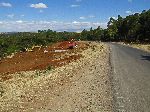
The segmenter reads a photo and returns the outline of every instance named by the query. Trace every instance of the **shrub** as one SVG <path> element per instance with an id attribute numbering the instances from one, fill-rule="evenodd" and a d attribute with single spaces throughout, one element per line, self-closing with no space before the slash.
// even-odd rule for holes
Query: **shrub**
<path id="1" fill-rule="evenodd" d="M 48 71 L 51 71 L 52 70 L 52 66 L 50 64 L 47 68 Z"/>

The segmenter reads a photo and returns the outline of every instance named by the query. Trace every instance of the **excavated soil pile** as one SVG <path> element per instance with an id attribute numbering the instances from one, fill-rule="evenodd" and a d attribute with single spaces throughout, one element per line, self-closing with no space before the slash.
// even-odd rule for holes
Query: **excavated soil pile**
<path id="1" fill-rule="evenodd" d="M 33 51 L 27 52 L 21 52 L 14 54 L 16 55 L 10 56 L 0 60 L 0 80 L 4 81 L 12 78 L 13 77 L 8 74 L 12 74 L 18 72 L 25 71 L 42 70 L 46 69 L 49 67 L 59 67 L 64 65 L 75 60 L 79 59 L 82 56 L 77 54 L 77 52 L 79 52 L 88 47 L 88 45 L 83 43 L 84 42 L 77 42 L 78 46 L 77 48 L 73 49 L 68 49 L 68 46 L 66 46 L 70 43 L 67 41 L 64 42 L 59 42 L 50 46 L 44 47 L 37 47 L 32 50 Z"/>

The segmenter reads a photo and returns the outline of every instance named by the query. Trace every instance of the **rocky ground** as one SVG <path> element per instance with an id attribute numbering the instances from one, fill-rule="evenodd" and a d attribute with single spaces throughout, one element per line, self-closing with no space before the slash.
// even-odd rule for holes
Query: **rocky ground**
<path id="1" fill-rule="evenodd" d="M 111 84 L 109 74 L 110 74 L 109 55 L 109 50 L 108 46 L 102 43 L 90 42 L 86 42 L 90 45 L 87 49 L 78 53 L 83 56 L 80 59 L 63 66 L 50 70 L 24 72 L 16 73 L 12 79 L 5 81 L 0 83 L 0 110 L 4 111 L 23 112 L 21 111 L 30 112 L 87 112 L 112 112 L 113 109 L 112 100 Z"/>

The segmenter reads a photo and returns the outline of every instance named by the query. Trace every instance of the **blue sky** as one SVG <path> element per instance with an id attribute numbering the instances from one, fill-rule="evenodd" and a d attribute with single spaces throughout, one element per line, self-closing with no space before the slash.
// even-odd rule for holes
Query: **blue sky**
<path id="1" fill-rule="evenodd" d="M 0 0 L 0 32 L 21 31 L 36 31 L 39 29 L 52 29 L 58 31 L 64 31 L 62 30 L 71 31 L 80 31 L 84 29 L 88 29 L 91 27 L 95 28 L 100 25 L 102 28 L 106 28 L 107 22 L 108 22 L 110 17 L 116 18 L 118 14 L 124 17 L 130 14 L 137 12 L 141 12 L 142 10 L 146 10 L 150 9 L 150 0 Z"/>

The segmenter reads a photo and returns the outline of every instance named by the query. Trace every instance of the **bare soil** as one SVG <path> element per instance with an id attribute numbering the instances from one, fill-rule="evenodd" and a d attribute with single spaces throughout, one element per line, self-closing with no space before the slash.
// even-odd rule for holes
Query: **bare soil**
<path id="1" fill-rule="evenodd" d="M 107 45 L 101 43 L 91 42 L 85 42 L 80 45 L 86 45 L 89 47 L 75 54 L 80 55 L 83 57 L 64 65 L 60 67 L 55 68 L 50 71 L 41 70 L 43 71 L 29 71 L 17 73 L 13 73 L 13 78 L 0 83 L 1 98 L 0 96 L 0 110 L 3 111 L 23 112 L 21 111 L 30 112 L 87 112 L 112 112 L 113 107 L 112 104 L 112 100 L 111 83 L 109 79 L 110 70 L 109 59 L 109 49 Z"/>
<path id="2" fill-rule="evenodd" d="M 7 57 L 1 60 L 0 61 L 0 80 L 4 81 L 7 80 L 11 79 L 13 76 L 8 75 L 10 74 L 23 71 L 24 71 L 43 70 L 50 66 L 55 67 L 59 67 L 69 63 L 80 58 L 82 56 L 75 53 L 82 51 L 82 50 L 87 48 L 88 47 L 87 44 L 78 42 L 78 47 L 75 49 L 66 49 L 69 47 L 67 46 L 69 42 L 67 41 L 63 42 L 60 42 L 47 47 L 38 48 L 34 48 L 32 52 L 28 52 L 16 53 L 13 57 L 9 58 L 7 58 Z M 62 52 L 54 52 L 58 50 L 65 50 Z"/>

